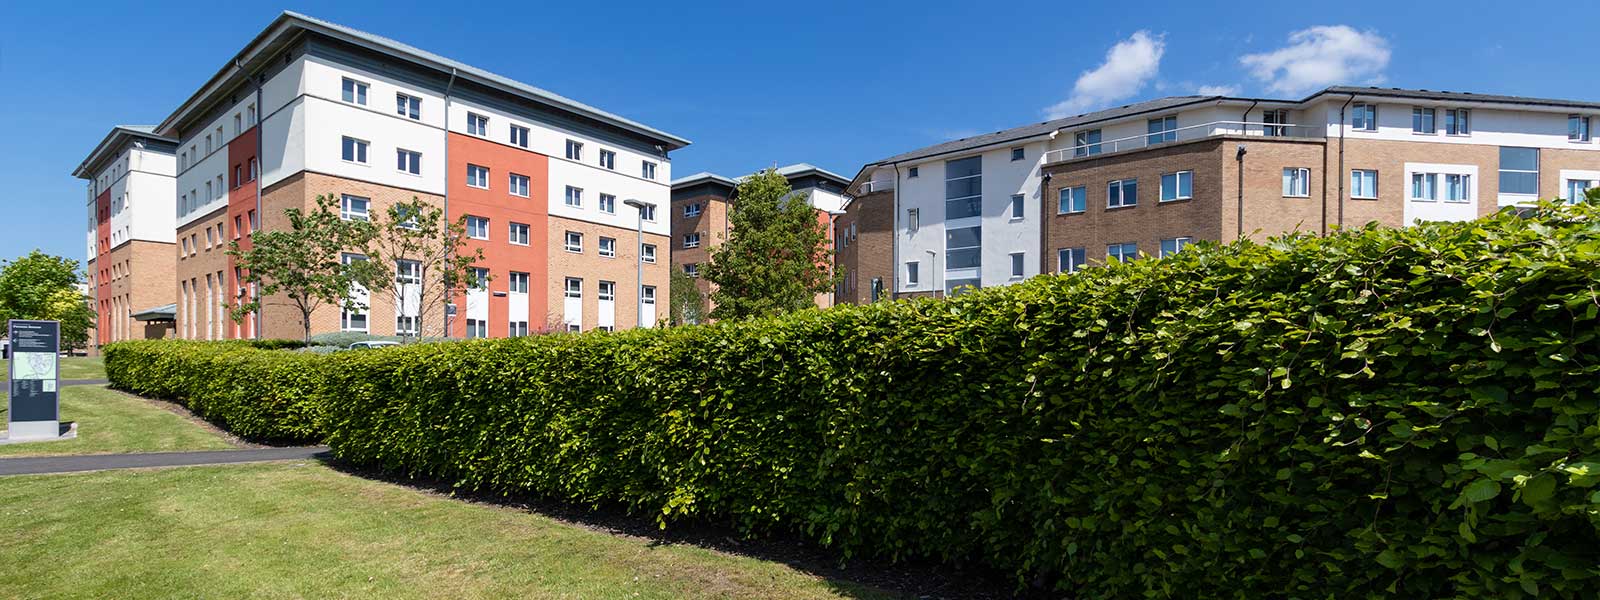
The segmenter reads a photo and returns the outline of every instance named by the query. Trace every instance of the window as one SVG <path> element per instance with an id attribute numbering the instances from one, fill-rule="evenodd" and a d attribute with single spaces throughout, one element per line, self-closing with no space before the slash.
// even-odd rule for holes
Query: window
<path id="1" fill-rule="evenodd" d="M 1147 144 L 1152 145 L 1162 143 L 1175 141 L 1177 125 L 1175 115 L 1162 118 L 1150 119 L 1147 123 Z"/>
<path id="2" fill-rule="evenodd" d="M 1437 200 L 1437 174 L 1429 173 L 1412 173 L 1412 180 L 1411 199 L 1414 201 L 1427 201 L 1429 202 Z"/>
<path id="3" fill-rule="evenodd" d="M 982 172 L 981 155 L 946 162 L 945 209 L 945 219 L 949 220 L 980 216 L 982 205 Z"/>
<path id="4" fill-rule="evenodd" d="M 615 256 L 615 252 L 616 242 L 615 238 L 601 236 L 598 241 L 598 254 L 602 257 L 610 258 Z"/>
<path id="5" fill-rule="evenodd" d="M 1471 131 L 1470 124 L 1470 110 L 1466 109 L 1447 109 L 1445 112 L 1445 131 L 1447 135 L 1469 135 Z"/>
<path id="6" fill-rule="evenodd" d="M 690 277 L 698 277 L 698 263 L 685 263 L 683 266 L 683 270 L 686 275 Z"/>
<path id="7" fill-rule="evenodd" d="M 1077 271 L 1086 266 L 1086 249 L 1082 247 L 1075 248 L 1066 248 L 1058 249 L 1058 268 L 1057 272 L 1065 272 L 1069 273 Z"/>
<path id="8" fill-rule="evenodd" d="M 1096 155 L 1101 153 L 1102 149 L 1100 144 L 1102 137 L 1101 129 L 1082 131 L 1076 133 L 1074 139 L 1074 157 L 1080 157 Z"/>
<path id="9" fill-rule="evenodd" d="M 567 332 L 576 333 L 581 331 L 581 325 L 577 324 L 567 324 Z"/>
<path id="10" fill-rule="evenodd" d="M 1160 243 L 1160 257 L 1165 258 L 1181 251 L 1186 247 L 1193 243 L 1193 238 L 1189 237 L 1176 237 L 1178 238 L 1163 239 Z"/>
<path id="11" fill-rule="evenodd" d="M 250 209 L 247 213 L 250 224 L 250 231 L 254 232 L 260 230 L 260 222 L 255 211 Z"/>
<path id="12" fill-rule="evenodd" d="M 1083 213 L 1086 209 L 1086 187 L 1082 186 L 1066 188 L 1059 190 L 1058 203 L 1058 214 Z"/>
<path id="13" fill-rule="evenodd" d="M 569 277 L 565 279 L 564 290 L 564 297 L 569 298 L 582 298 L 582 279 Z"/>
<path id="14" fill-rule="evenodd" d="M 641 261 L 647 263 L 656 263 L 656 246 L 653 244 L 641 244 Z"/>
<path id="15" fill-rule="evenodd" d="M 242 131 L 242 119 L 241 115 L 236 113 L 233 118 L 233 133 L 235 136 L 239 135 Z"/>
<path id="16" fill-rule="evenodd" d="M 1192 185 L 1193 171 L 1181 171 L 1174 173 L 1161 175 L 1160 196 L 1160 201 L 1164 202 L 1169 201 L 1188 199 L 1192 198 Z"/>
<path id="17" fill-rule="evenodd" d="M 369 143 L 368 142 L 346 136 L 342 138 L 342 159 L 345 161 L 365 164 L 369 161 L 367 155 Z"/>
<path id="18" fill-rule="evenodd" d="M 1413 133 L 1431 135 L 1436 133 L 1436 110 L 1432 108 L 1413 108 L 1412 123 Z"/>
<path id="19" fill-rule="evenodd" d="M 1373 104 L 1358 103 L 1352 106 L 1352 128 L 1356 130 L 1371 131 L 1377 131 L 1377 106 Z"/>
<path id="20" fill-rule="evenodd" d="M 599 196 L 599 202 L 598 202 L 600 211 L 607 214 L 615 214 L 616 197 L 614 195 L 601 193 Z"/>
<path id="21" fill-rule="evenodd" d="M 1586 195 L 1589 189 L 1596 187 L 1600 183 L 1593 180 L 1567 180 L 1565 200 L 1572 205 L 1586 199 Z"/>
<path id="22" fill-rule="evenodd" d="M 1137 258 L 1137 244 L 1131 243 L 1109 244 L 1107 250 L 1107 254 L 1108 260 L 1124 261 L 1124 262 L 1133 260 Z"/>
<path id="23" fill-rule="evenodd" d="M 397 149 L 397 169 L 398 171 L 415 175 L 420 175 L 420 167 L 421 153 L 403 149 Z"/>
<path id="24" fill-rule="evenodd" d="M 915 178 L 919 177 L 919 167 L 910 167 L 908 171 L 908 178 Z"/>
<path id="25" fill-rule="evenodd" d="M 205 153 L 208 155 L 213 152 L 213 140 L 212 136 L 208 134 L 205 138 Z"/>
<path id="26" fill-rule="evenodd" d="M 478 165 L 468 164 L 467 169 L 467 186 L 485 189 L 489 189 L 489 169 Z"/>
<path id="27" fill-rule="evenodd" d="M 247 181 L 253 182 L 257 179 L 259 171 L 259 165 L 256 158 L 252 157 L 248 162 L 248 177 Z M 365 147 L 363 144 L 363 149 L 361 155 L 363 159 L 362 163 L 365 162 Z"/>
<path id="28" fill-rule="evenodd" d="M 1376 199 L 1378 191 L 1378 172 L 1374 170 L 1351 170 L 1351 194 L 1352 198 Z"/>
<path id="29" fill-rule="evenodd" d="M 342 83 L 342 99 L 344 102 L 362 105 L 367 105 L 367 100 L 368 84 L 348 78 L 343 78 Z"/>
<path id="30" fill-rule="evenodd" d="M 397 101 L 397 114 L 415 120 L 420 120 L 420 98 L 401 93 L 397 93 L 396 97 Z"/>
<path id="31" fill-rule="evenodd" d="M 1499 159 L 1499 193 L 1506 194 L 1538 195 L 1539 162 L 1539 150 L 1535 148 L 1501 147 Z"/>
<path id="32" fill-rule="evenodd" d="M 565 191 L 565 205 L 569 207 L 582 208 L 582 197 L 583 189 L 571 186 L 566 186 Z"/>
<path id="33" fill-rule="evenodd" d="M 213 183 L 210 181 L 206 181 L 206 195 L 203 197 L 209 200 L 209 199 L 213 199 L 216 197 L 214 196 Z M 113 212 L 113 214 L 120 213 L 120 201 L 119 205 L 116 211 Z"/>
<path id="34" fill-rule="evenodd" d="M 421 261 L 411 260 L 399 259 L 395 261 L 396 263 L 396 279 L 398 284 L 403 285 L 415 285 L 421 283 Z"/>
<path id="35" fill-rule="evenodd" d="M 474 135 L 487 136 L 487 129 L 488 117 L 474 113 L 468 112 L 468 133 Z"/>
<path id="36" fill-rule="evenodd" d="M 508 337 L 526 337 L 529 333 L 527 321 L 508 321 Z"/>
<path id="37" fill-rule="evenodd" d="M 256 108 L 254 104 L 251 104 L 247 106 L 248 125 L 254 126 L 257 122 Z"/>
<path id="38" fill-rule="evenodd" d="M 1446 174 L 1445 177 L 1446 188 L 1445 201 L 1459 203 L 1471 201 L 1471 175 L 1465 174 Z"/>
<path id="39" fill-rule="evenodd" d="M 527 294 L 529 287 L 529 274 L 525 272 L 517 272 L 513 271 L 508 274 L 508 292 L 513 293 Z"/>
<path id="40" fill-rule="evenodd" d="M 215 180 L 215 199 L 221 199 L 224 191 L 224 184 L 222 175 L 218 175 Z"/>
<path id="41" fill-rule="evenodd" d="M 1020 220 L 1025 218 L 1024 208 L 1025 202 L 1024 195 L 1020 194 L 1014 194 L 1011 198 L 1009 207 L 1011 220 Z"/>
<path id="42" fill-rule="evenodd" d="M 656 175 L 656 170 L 657 164 L 649 161 L 642 161 L 642 171 L 641 176 L 646 179 L 655 179 Z"/>
<path id="43" fill-rule="evenodd" d="M 186 256 L 191 253 L 190 247 L 190 243 L 189 238 L 186 237 L 182 239 L 182 255 Z"/>
<path id="44" fill-rule="evenodd" d="M 236 189 L 244 183 L 243 176 L 242 165 L 236 164 L 234 169 L 233 186 Z"/>
<path id="45" fill-rule="evenodd" d="M 683 238 L 683 248 L 697 248 L 700 244 L 700 232 L 692 232 L 690 233 L 686 233 Z"/>
<path id="46" fill-rule="evenodd" d="M 216 243 L 214 232 L 210 227 L 205 228 L 206 236 L 206 242 L 205 249 L 210 250 Z"/>
<path id="47" fill-rule="evenodd" d="M 910 261 L 906 263 L 906 279 L 908 287 L 914 287 L 920 284 L 920 265 L 919 261 Z"/>
<path id="48" fill-rule="evenodd" d="M 360 197 L 346 194 L 342 196 L 341 203 L 341 218 L 347 220 L 370 221 L 369 208 L 369 198 Z"/>
<path id="49" fill-rule="evenodd" d="M 467 230 L 469 238 L 486 240 L 489 239 L 489 218 L 468 215 L 466 218 Z"/>
<path id="50" fill-rule="evenodd" d="M 341 308 L 341 329 L 347 331 L 366 331 L 368 326 L 365 302 L 365 291 L 358 288 L 352 290 L 356 301 L 354 309 L 346 308 Z M 356 254 L 346 253 L 341 255 L 341 264 L 350 265 L 359 261 L 366 261 L 367 257 Z"/>
<path id="51" fill-rule="evenodd" d="M 473 267 L 471 271 L 470 277 L 468 282 L 471 289 L 483 290 L 487 288 L 489 280 L 489 269 L 485 268 L 481 268 Z"/>
<path id="52" fill-rule="evenodd" d="M 466 321 L 466 334 L 468 339 L 479 339 L 487 337 L 486 320 L 468 318 Z"/>
<path id="53" fill-rule="evenodd" d="M 1263 135 L 1271 137 L 1277 137 L 1286 136 L 1288 132 L 1287 127 L 1281 126 L 1288 123 L 1288 116 L 1289 114 L 1287 110 L 1265 110 L 1263 113 L 1263 123 L 1268 125 L 1263 125 Z M 1280 125 L 1280 126 L 1269 126 L 1271 125 Z"/>
<path id="54" fill-rule="evenodd" d="M 566 142 L 566 158 L 572 160 L 581 161 L 583 152 L 583 143 L 569 139 Z"/>
<path id="55" fill-rule="evenodd" d="M 511 244 L 527 246 L 529 242 L 529 225 L 515 222 L 510 222 L 508 230 L 508 239 Z"/>
<path id="56" fill-rule="evenodd" d="M 242 217 L 237 215 L 234 218 L 234 234 L 233 238 L 238 240 L 241 236 L 242 226 Z"/>
<path id="57" fill-rule="evenodd" d="M 696 217 L 700 215 L 702 211 L 702 205 L 699 203 L 692 203 L 684 206 L 683 211 L 683 215 L 686 217 Z"/>
<path id="58" fill-rule="evenodd" d="M 564 249 L 568 252 L 581 253 L 583 249 L 583 236 L 581 232 L 566 231 L 564 241 Z"/>
<path id="59" fill-rule="evenodd" d="M 522 197 L 529 197 L 529 180 L 528 176 L 511 173 L 509 177 L 508 185 L 510 194 Z"/>
<path id="60" fill-rule="evenodd" d="M 645 204 L 640 210 L 641 218 L 646 221 L 654 222 L 656 219 L 656 205 L 652 203 L 653 204 Z"/>
<path id="61" fill-rule="evenodd" d="M 916 233 L 919 228 L 919 209 L 915 208 L 909 208 L 907 211 L 907 233 Z"/>
<path id="62" fill-rule="evenodd" d="M 1107 208 L 1113 208 L 1135 206 L 1137 202 L 1137 182 L 1135 178 L 1108 182 L 1108 193 Z"/>
<path id="63" fill-rule="evenodd" d="M 977 268 L 981 266 L 981 226 L 946 229 L 946 270 Z"/>
<path id="64" fill-rule="evenodd" d="M 597 299 L 601 301 L 615 301 L 615 282 L 609 281 L 597 281 Z"/>
<path id="65" fill-rule="evenodd" d="M 1282 190 L 1282 195 L 1286 197 L 1309 197 L 1309 183 L 1310 171 L 1306 168 L 1289 167 L 1283 169 Z"/>
<path id="66" fill-rule="evenodd" d="M 529 128 L 525 127 L 513 125 L 509 127 L 509 140 L 510 144 L 524 148 L 528 147 Z"/>
<path id="67" fill-rule="evenodd" d="M 1588 142 L 1591 140 L 1590 123 L 1590 117 L 1579 115 L 1570 115 L 1568 118 L 1568 140 L 1578 142 Z"/>
<path id="68" fill-rule="evenodd" d="M 616 153 L 613 151 L 602 149 L 599 152 L 599 165 L 604 168 L 609 169 L 614 169 Z M 653 173 L 647 177 L 653 178 Z"/>
<path id="69" fill-rule="evenodd" d="M 1011 278 L 1020 278 L 1024 276 L 1025 253 L 1010 253 Z"/>
<path id="70" fill-rule="evenodd" d="M 1017 147 L 1015 148 L 1011 148 L 1011 161 L 1020 161 L 1025 159 L 1025 149 L 1021 147 Z"/>
<path id="71" fill-rule="evenodd" d="M 642 286 L 642 292 L 641 296 L 643 305 L 654 305 L 656 301 L 656 290 L 655 286 L 650 286 Z"/>

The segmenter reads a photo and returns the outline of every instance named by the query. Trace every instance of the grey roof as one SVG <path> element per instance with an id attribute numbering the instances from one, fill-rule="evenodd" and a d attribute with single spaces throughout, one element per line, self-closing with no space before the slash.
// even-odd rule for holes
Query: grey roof
<path id="1" fill-rule="evenodd" d="M 386 53 L 446 72 L 454 71 L 459 77 L 503 90 L 588 117 L 662 142 L 669 150 L 681 148 L 690 144 L 689 140 L 642 124 L 536 87 L 422 50 L 395 40 L 291 11 L 286 10 L 237 56 L 240 60 L 253 46 L 266 41 L 267 34 L 280 26 L 289 25 L 358 43 Z M 230 60 L 219 73 L 159 126 L 163 129 L 170 127 L 175 119 L 188 108 L 200 100 L 211 83 L 223 78 L 236 64 Z"/>
<path id="2" fill-rule="evenodd" d="M 835 173 L 808 163 L 797 163 L 775 168 L 778 174 L 790 179 L 808 174 L 815 173 L 834 180 L 841 185 L 847 185 L 850 180 Z M 708 182 L 715 182 L 734 188 L 744 176 L 732 178 L 709 172 L 699 172 L 672 181 L 671 186 L 676 188 Z"/>
<path id="3" fill-rule="evenodd" d="M 160 320 L 164 319 L 168 320 L 175 319 L 177 305 L 174 303 L 156 307 L 133 313 L 131 317 L 137 320 L 144 321 Z"/>
<path id="4" fill-rule="evenodd" d="M 144 125 L 117 125 L 99 142 L 91 152 L 74 170 L 72 174 L 76 177 L 90 179 L 94 176 L 92 172 L 97 165 L 104 160 L 106 154 L 121 146 L 123 139 L 133 137 L 141 137 L 176 144 L 177 140 L 154 134 L 156 126 Z"/>
<path id="5" fill-rule="evenodd" d="M 1074 127 L 1138 114 L 1211 101 L 1229 99 L 1221 96 L 1177 96 L 1157 99 L 1089 113 L 1023 126 L 942 143 L 882 159 L 869 164 L 869 166 L 908 161 L 1022 140 L 1049 134 L 1060 129 Z"/>
<path id="6" fill-rule="evenodd" d="M 1349 94 L 1369 96 L 1468 102 L 1481 102 L 1592 109 L 1600 109 L 1600 103 L 1583 101 L 1463 92 L 1438 91 L 1414 89 L 1348 86 L 1332 86 L 1309 96 L 1301 102 L 1307 102 L 1325 94 Z"/>

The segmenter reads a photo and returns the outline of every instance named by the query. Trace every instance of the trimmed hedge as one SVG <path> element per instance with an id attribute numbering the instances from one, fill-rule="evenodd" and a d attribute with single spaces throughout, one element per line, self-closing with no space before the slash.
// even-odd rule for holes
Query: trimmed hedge
<path id="1" fill-rule="evenodd" d="M 320 421 L 323 403 L 320 394 L 322 364 L 315 355 L 284 350 L 305 346 L 301 341 L 263 340 L 208 342 L 165 340 L 142 340 L 111 343 L 104 350 L 104 364 L 112 386 L 138 395 L 177 402 L 207 420 L 247 440 L 272 443 L 300 443 L 320 441 L 323 437 Z"/>
<path id="2" fill-rule="evenodd" d="M 1503 213 L 1479 221 L 1194 248 L 1172 257 L 1051 276 L 953 298 L 804 311 L 783 318 L 670 329 L 437 344 L 320 357 L 328 442 L 344 461 L 457 482 L 464 489 L 527 493 L 595 505 L 620 505 L 658 516 L 663 526 L 687 517 L 725 521 L 754 532 L 789 528 L 853 554 L 979 562 L 1086 597 L 1596 596 L 1600 540 L 1600 342 L 1596 338 L 1600 260 L 1600 209 L 1545 207 L 1530 220 Z"/>

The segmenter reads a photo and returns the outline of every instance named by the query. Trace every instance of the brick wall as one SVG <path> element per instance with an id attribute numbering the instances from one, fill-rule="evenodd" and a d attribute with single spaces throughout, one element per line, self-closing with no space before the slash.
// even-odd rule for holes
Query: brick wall
<path id="1" fill-rule="evenodd" d="M 686 264 L 696 264 L 703 270 L 710 261 L 710 249 L 724 242 L 728 229 L 728 199 L 718 195 L 707 194 L 688 198 L 672 200 L 671 235 L 671 263 L 674 268 L 681 268 Z M 683 235 L 696 231 L 702 235 L 699 248 L 683 248 Z M 707 298 L 707 310 L 710 310 L 709 297 L 714 286 L 701 276 L 696 283 L 703 297 Z M 684 206 L 700 203 L 702 211 L 698 217 L 684 217 Z"/>
<path id="2" fill-rule="evenodd" d="M 614 316 L 616 329 L 632 328 L 637 322 L 638 312 L 637 231 L 553 216 L 549 220 L 549 276 L 544 285 L 549 309 L 548 323 L 561 323 L 564 316 L 566 278 L 575 277 L 583 280 L 582 315 L 582 329 L 586 331 L 597 327 L 599 316 L 598 281 L 615 282 Z M 669 289 L 669 237 L 646 232 L 644 236 L 644 243 L 657 245 L 656 263 L 644 263 L 643 285 L 656 287 L 656 320 L 667 317 Z M 567 252 L 564 247 L 565 234 L 568 230 L 583 234 L 583 248 L 581 253 Z M 601 257 L 598 252 L 599 239 L 603 236 L 617 239 L 615 257 Z M 540 282 L 532 281 L 530 293 L 536 293 Z M 538 328 L 535 320 L 529 327 Z M 537 315 L 530 315 L 530 319 L 537 319 Z"/>
<path id="3" fill-rule="evenodd" d="M 844 273 L 844 279 L 835 295 L 835 303 L 863 304 L 874 300 L 871 296 L 871 281 L 875 278 L 881 279 L 884 291 L 892 294 L 896 275 L 893 252 L 894 200 L 892 191 L 884 191 L 855 198 L 834 221 L 834 235 L 838 238 L 845 238 L 854 226 L 854 236 L 843 245 L 835 244 L 837 251 L 835 263 Z"/>
<path id="4" fill-rule="evenodd" d="M 226 207 L 219 208 L 178 228 L 174 253 L 177 257 L 173 297 L 177 303 L 176 334 L 179 338 L 200 340 L 224 339 L 230 322 L 224 306 L 228 293 L 226 281 L 219 277 L 228 270 L 227 247 Z M 223 239 L 219 239 L 217 232 L 219 226 L 223 227 Z M 186 283 L 188 292 L 184 292 Z"/>

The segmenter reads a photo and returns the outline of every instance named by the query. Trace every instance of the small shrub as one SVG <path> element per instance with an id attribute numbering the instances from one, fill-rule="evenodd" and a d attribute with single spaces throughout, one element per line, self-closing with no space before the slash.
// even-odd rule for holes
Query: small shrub
<path id="1" fill-rule="evenodd" d="M 262 344 L 258 341 L 205 342 L 168 340 L 143 340 L 112 343 L 104 349 L 106 371 L 113 387 L 144 396 L 172 401 L 183 405 L 201 417 L 245 439 L 262 442 L 297 443 L 318 441 L 323 437 L 319 422 L 323 406 L 318 395 L 321 365 L 314 355 L 266 349 L 260 347 L 294 347 L 298 344 Z"/>

